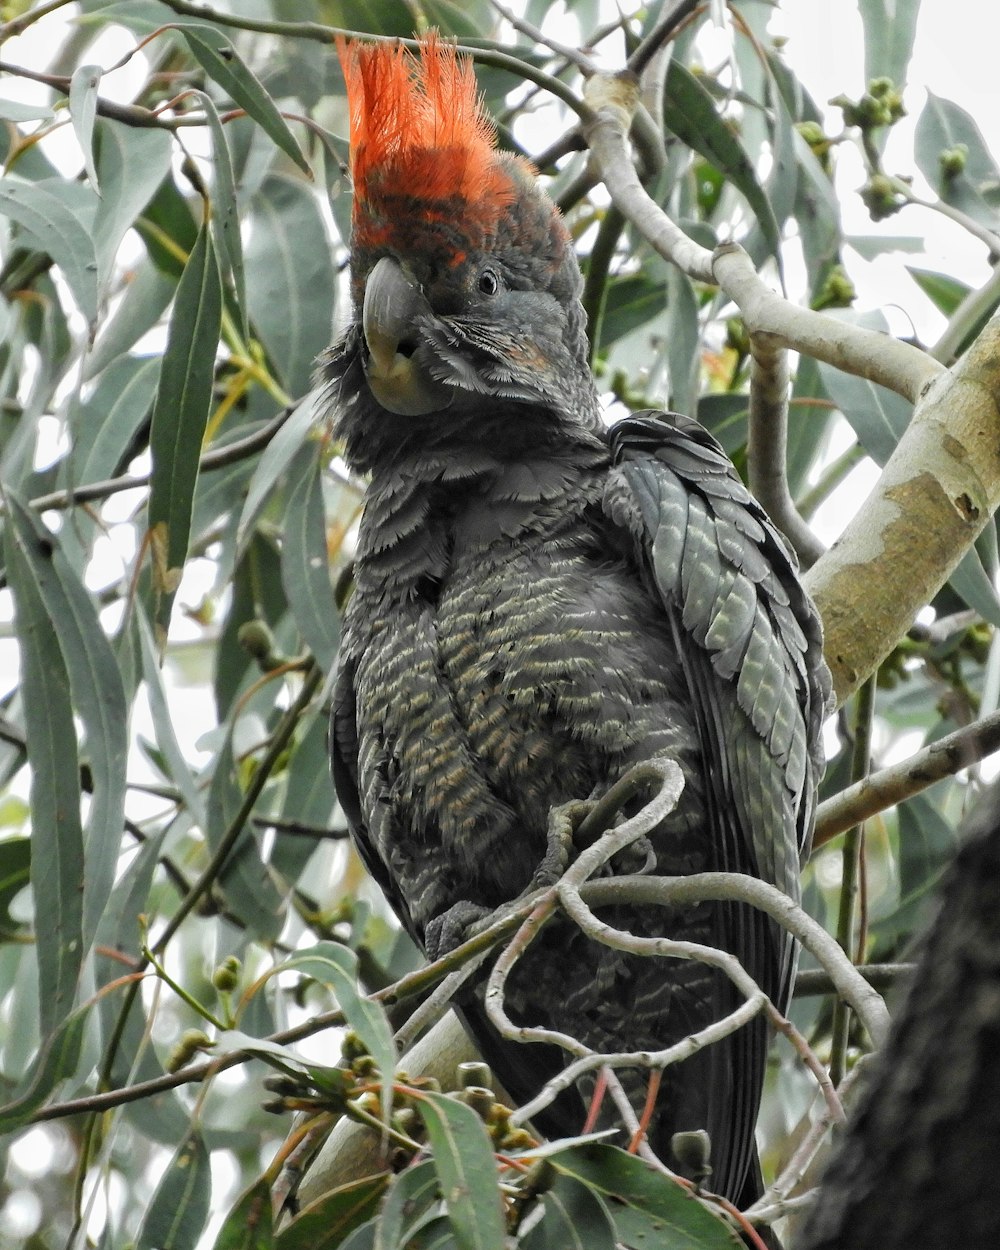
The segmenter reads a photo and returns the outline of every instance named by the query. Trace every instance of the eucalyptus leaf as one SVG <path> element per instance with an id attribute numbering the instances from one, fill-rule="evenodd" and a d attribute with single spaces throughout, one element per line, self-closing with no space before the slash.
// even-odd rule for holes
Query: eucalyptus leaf
<path id="1" fill-rule="evenodd" d="M 606 1144 L 595 1143 L 576 1147 L 550 1157 L 550 1164 L 562 1175 L 572 1178 L 613 1203 L 612 1212 L 619 1239 L 629 1246 L 644 1246 L 652 1234 L 678 1250 L 732 1250 L 741 1243 L 725 1220 L 710 1211 L 691 1191 L 651 1168 L 636 1156 Z"/>
<path id="2" fill-rule="evenodd" d="M 40 1026 L 43 1036 L 55 1030 L 73 1009 L 83 958 L 85 857 L 81 807 L 80 771 L 69 674 L 54 621 L 47 608 L 37 578 L 39 563 L 52 559 L 54 541 L 9 523 L 4 532 L 7 572 L 14 598 L 16 634 L 21 648 L 22 679 L 33 697 L 25 701 L 24 712 L 28 753 L 31 760 L 32 860 L 31 882 L 39 984 Z"/>
<path id="3" fill-rule="evenodd" d="M 866 82 L 878 77 L 888 77 L 900 88 L 904 85 L 913 48 L 921 0 L 905 0 L 904 4 L 895 0 L 858 0 L 858 8 L 863 24 L 865 43 L 865 74 Z"/>
<path id="4" fill-rule="evenodd" d="M 894 450 L 912 415 L 912 405 L 896 393 L 865 379 L 844 372 L 820 361 L 818 368 L 827 393 L 849 422 L 863 447 L 877 464 L 884 465 Z"/>
<path id="5" fill-rule="evenodd" d="M 244 338 L 249 339 L 249 327 L 242 243 L 233 164 L 225 131 L 211 98 L 204 93 L 199 93 L 211 129 L 214 177 L 211 225 L 218 255 L 224 260 L 233 280 L 234 293 L 241 320 L 241 327 Z"/>
<path id="6" fill-rule="evenodd" d="M 322 1195 L 304 1208 L 281 1228 L 276 1239 L 276 1250 L 345 1250 L 349 1246 L 358 1250 L 367 1245 L 374 1245 L 374 1226 L 370 1229 L 371 1236 L 359 1233 L 373 1214 L 377 1203 L 387 1187 L 391 1173 L 381 1172 L 351 1182 Z"/>
<path id="7" fill-rule="evenodd" d="M 215 358 L 221 322 L 222 302 L 220 276 L 208 228 L 202 228 L 178 286 L 153 410 L 150 443 L 152 469 L 148 516 L 154 552 L 155 583 L 159 598 L 157 625 L 165 633 L 174 595 L 187 552 L 194 495 L 202 443 L 211 405 Z"/>
<path id="8" fill-rule="evenodd" d="M 65 185 L 50 179 L 44 183 L 31 183 L 9 174 L 0 180 L 0 213 L 17 222 L 29 242 L 51 258 L 61 269 L 82 313 L 89 322 L 96 318 L 98 303 L 98 264 L 91 222 L 92 214 L 82 209 L 80 198 L 74 193 L 67 194 Z"/>
<path id="9" fill-rule="evenodd" d="M 421 1091 L 415 1103 L 426 1127 L 455 1242 L 460 1250 L 505 1250 L 506 1242 L 505 1222 L 497 1182 L 497 1167 L 492 1145 L 482 1121 L 472 1108 L 447 1095 Z"/>
<path id="10" fill-rule="evenodd" d="M 560 1175 L 552 1186 L 540 1197 L 544 1213 L 543 1219 L 520 1241 L 525 1250 L 603 1250 L 614 1250 L 618 1244 L 615 1228 L 601 1198 L 590 1188 L 570 1176 Z M 655 1234 L 648 1242 L 649 1246 L 657 1245 Z"/>
<path id="11" fill-rule="evenodd" d="M 277 888 L 262 857 L 258 835 L 249 820 L 220 872 L 219 884 L 233 911 L 245 921 L 255 936 L 268 943 L 276 940 L 284 925 L 285 900 Z M 242 794 L 233 774 L 232 741 L 231 723 L 216 754 L 215 769 L 206 800 L 206 836 L 210 850 L 214 852 L 237 814 L 242 800 Z"/>
<path id="12" fill-rule="evenodd" d="M 96 171 L 100 181 L 102 201 L 94 223 L 94 236 L 100 284 L 103 289 L 110 284 L 117 255 L 124 236 L 150 202 L 169 172 L 173 146 L 168 132 L 155 129 L 150 135 L 122 123 L 101 118 L 96 125 Z"/>
<path id="13" fill-rule="evenodd" d="M 294 398 L 303 395 L 311 385 L 316 359 L 332 339 L 337 279 L 331 259 L 330 243 L 315 194 L 298 180 L 274 174 L 266 179 L 250 204 L 250 235 L 246 249 L 247 295 L 251 321 L 285 390 Z"/>
<path id="14" fill-rule="evenodd" d="M 759 181 L 751 163 L 739 140 L 718 112 L 711 96 L 692 73 L 677 60 L 671 59 L 667 73 L 664 100 L 664 122 L 669 130 L 723 173 L 742 194 L 754 212 L 756 220 L 771 253 L 776 255 L 779 245 L 779 227 L 766 193 Z"/>
<path id="15" fill-rule="evenodd" d="M 194 24 L 184 24 L 181 31 L 193 55 L 205 71 L 230 97 L 240 107 L 262 127 L 281 150 L 285 152 L 304 173 L 310 174 L 310 167 L 300 147 L 278 109 L 260 82 L 245 64 L 229 39 L 216 27 Z"/>
<path id="16" fill-rule="evenodd" d="M 103 71 L 100 65 L 83 65 L 76 68 L 71 77 L 69 91 L 69 106 L 73 127 L 82 152 L 86 173 L 95 191 L 100 191 L 98 176 L 93 157 L 94 126 L 97 114 L 97 94 Z"/>
<path id="17" fill-rule="evenodd" d="M 196 1250 L 208 1217 L 211 1194 L 211 1176 L 209 1155 L 200 1133 L 193 1128 L 179 1146 L 161 1179 L 142 1223 L 136 1243 L 136 1250 Z"/>
<path id="18" fill-rule="evenodd" d="M 311 392 L 298 403 L 290 416 L 262 453 L 251 480 L 237 530 L 237 554 L 241 554 L 252 536 L 254 529 L 276 485 L 313 429 L 318 418 L 317 410 L 318 392 Z"/>
<path id="19" fill-rule="evenodd" d="M 25 1077 L 10 1094 L 4 1093 L 6 1100 L 0 1107 L 0 1134 L 8 1134 L 29 1123 L 38 1109 L 63 1080 L 75 1075 L 79 1061 L 90 1005 L 86 1004 L 66 1017 L 54 1033 L 44 1039 L 42 1045 Z"/>
<path id="20" fill-rule="evenodd" d="M 240 1194 L 224 1221 L 214 1244 L 214 1250 L 272 1250 L 275 1244 L 272 1214 L 272 1196 L 270 1186 L 265 1178 L 261 1177 Z"/>
<path id="21" fill-rule="evenodd" d="M 325 940 L 294 955 L 284 962 L 283 967 L 298 970 L 331 987 L 350 1027 L 359 1037 L 378 1067 L 381 1077 L 383 1119 L 387 1124 L 392 1101 L 391 1085 L 396 1065 L 396 1052 L 391 1028 L 381 1006 L 360 993 L 358 986 L 357 955 L 345 946 Z"/>
<path id="22" fill-rule="evenodd" d="M 124 818 L 128 717 L 121 676 L 92 600 L 48 530 L 25 504 L 8 490 L 7 503 L 21 558 L 30 571 L 36 591 L 51 621 L 58 622 L 57 638 L 63 666 L 69 678 L 74 708 L 83 723 L 92 796 L 87 816 L 85 844 L 86 870 L 83 882 L 82 950 L 88 951 L 115 881 L 120 833 Z"/>
<path id="23" fill-rule="evenodd" d="M 309 649 L 324 672 L 332 671 L 341 634 L 328 563 L 320 463 L 314 446 L 308 444 L 301 448 L 289 470 L 292 486 L 284 512 L 282 559 L 282 579 L 294 618 Z"/>
<path id="24" fill-rule="evenodd" d="M 991 229 L 1000 229 L 1000 171 L 976 122 L 965 109 L 928 91 L 926 104 L 917 121 L 915 136 L 915 153 L 917 166 L 945 202 L 963 211 L 979 223 Z M 941 161 L 945 152 L 963 152 L 963 168 L 951 176 L 945 176 Z"/>
<path id="25" fill-rule="evenodd" d="M 393 1250 L 407 1244 L 415 1226 L 424 1220 L 428 1212 L 438 1206 L 440 1201 L 440 1186 L 435 1163 L 431 1160 L 424 1160 L 409 1167 L 394 1180 L 389 1189 L 377 1220 L 374 1245 L 375 1250 Z"/>

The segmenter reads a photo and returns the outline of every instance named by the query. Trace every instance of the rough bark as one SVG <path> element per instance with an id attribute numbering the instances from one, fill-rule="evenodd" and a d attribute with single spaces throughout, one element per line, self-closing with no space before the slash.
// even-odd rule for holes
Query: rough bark
<path id="1" fill-rule="evenodd" d="M 972 813 L 963 842 L 941 885 L 936 915 L 927 933 L 908 996 L 868 1080 L 868 1094 L 826 1171 L 817 1205 L 807 1223 L 797 1250 L 909 1250 L 913 1247 L 961 1246 L 963 1250 L 991 1250 L 997 1243 L 996 1167 L 1000 1152 L 1000 864 L 1000 784 L 995 784 Z"/>

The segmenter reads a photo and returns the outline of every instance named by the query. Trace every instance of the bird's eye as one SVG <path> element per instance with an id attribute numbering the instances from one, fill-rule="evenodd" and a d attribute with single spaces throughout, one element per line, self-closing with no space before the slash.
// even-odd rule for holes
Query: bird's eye
<path id="1" fill-rule="evenodd" d="M 496 272 L 491 269 L 485 269 L 480 276 L 478 285 L 480 292 L 488 296 L 493 296 L 499 291 L 500 285 L 500 280 Z"/>

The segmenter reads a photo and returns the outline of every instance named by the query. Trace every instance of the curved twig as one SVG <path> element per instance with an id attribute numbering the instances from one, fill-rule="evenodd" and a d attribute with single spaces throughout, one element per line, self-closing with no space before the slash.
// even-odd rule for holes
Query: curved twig
<path id="1" fill-rule="evenodd" d="M 592 118 L 582 126 L 596 166 L 615 205 L 660 255 L 680 268 L 692 278 L 714 284 L 711 252 L 695 242 L 674 224 L 641 185 L 629 148 L 628 136 L 639 101 L 639 84 L 631 74 L 620 75 L 594 75 L 585 85 L 584 96 L 592 111 Z"/>
<path id="2" fill-rule="evenodd" d="M 726 243 L 716 249 L 712 262 L 713 277 L 739 307 L 750 335 L 770 335 L 776 344 L 800 351 L 850 373 L 884 385 L 915 404 L 934 379 L 942 373 L 942 366 L 925 352 L 905 342 L 794 304 L 773 292 L 758 274 L 749 256 L 738 243 Z"/>
<path id="3" fill-rule="evenodd" d="M 593 907 L 624 903 L 676 906 L 706 901 L 737 901 L 747 903 L 762 910 L 800 941 L 829 973 L 837 993 L 851 1004 L 876 1046 L 881 1045 L 887 1032 L 889 1017 L 883 998 L 865 979 L 823 927 L 777 887 L 746 874 L 705 872 L 683 877 L 632 876 L 590 882 L 587 887 L 586 900 Z"/>
<path id="4" fill-rule="evenodd" d="M 143 474 L 125 475 L 72 488 L 65 488 L 29 500 L 29 506 L 40 511 L 59 509 L 107 497 L 127 490 L 150 485 L 151 472 Z M 199 462 L 199 472 L 210 472 L 230 465 L 248 457 L 267 446 L 298 406 L 294 405 L 285 408 L 258 430 L 253 433 L 212 448 L 203 454 Z"/>

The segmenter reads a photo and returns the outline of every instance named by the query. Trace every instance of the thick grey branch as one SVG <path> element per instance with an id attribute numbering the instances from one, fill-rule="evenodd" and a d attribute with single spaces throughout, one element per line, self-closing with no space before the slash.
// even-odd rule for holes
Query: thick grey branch
<path id="1" fill-rule="evenodd" d="M 770 335 L 750 334 L 752 368 L 749 405 L 747 456 L 750 488 L 778 527 L 790 542 L 803 566 L 810 567 L 825 549 L 798 511 L 789 491 L 786 470 L 789 372 L 787 349 L 779 346 Z"/>
<path id="2" fill-rule="evenodd" d="M 1000 503 L 1000 318 L 994 318 L 955 366 L 935 379 L 919 397 L 912 419 L 875 488 L 841 537 L 803 578 L 824 622 L 826 657 L 832 671 L 837 699 L 842 702 L 877 666 L 948 577 Z"/>

